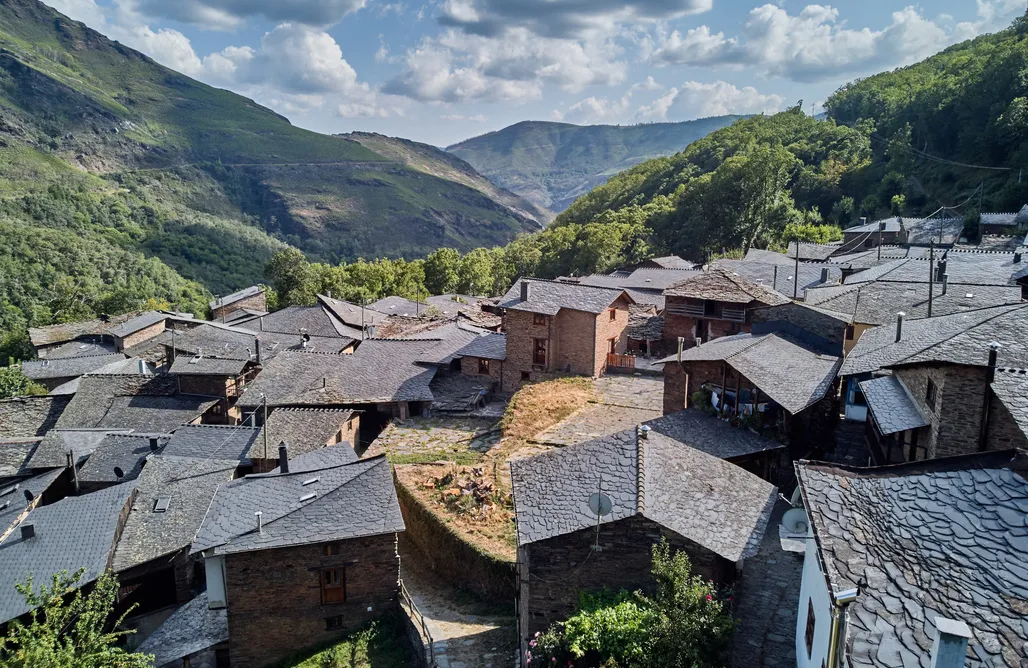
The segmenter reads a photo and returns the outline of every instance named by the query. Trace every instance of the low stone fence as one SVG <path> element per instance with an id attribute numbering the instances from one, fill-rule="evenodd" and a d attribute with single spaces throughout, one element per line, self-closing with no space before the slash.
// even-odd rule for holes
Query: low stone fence
<path id="1" fill-rule="evenodd" d="M 414 495 L 398 478 L 396 484 L 397 495 L 406 528 L 405 535 L 419 550 L 432 570 L 453 586 L 493 600 L 514 600 L 516 587 L 515 563 L 498 558 L 479 549 L 462 538 Z"/>

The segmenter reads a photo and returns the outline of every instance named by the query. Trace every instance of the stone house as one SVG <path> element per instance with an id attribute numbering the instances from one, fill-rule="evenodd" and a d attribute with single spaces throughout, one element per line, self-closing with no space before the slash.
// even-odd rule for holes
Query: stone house
<path id="1" fill-rule="evenodd" d="M 62 357 L 89 356 L 124 351 L 157 336 L 169 328 L 191 326 L 195 319 L 192 314 L 167 311 L 150 311 L 146 312 L 134 312 L 88 320 L 28 329 L 30 340 L 39 358 L 53 356 Z"/>
<path id="2" fill-rule="evenodd" d="M 360 413 L 349 409 L 339 408 L 291 407 L 281 407 L 274 409 L 260 428 L 248 451 L 248 457 L 253 463 L 255 472 L 266 472 L 278 466 L 278 444 L 285 443 L 293 456 L 302 456 L 328 447 L 337 446 L 353 452 L 352 461 L 358 460 L 355 450 L 360 447 Z"/>
<path id="3" fill-rule="evenodd" d="M 1019 369 L 1028 367 L 1028 347 L 1024 334 L 1028 325 L 1028 304 L 1022 303 L 918 320 L 882 326 L 865 332 L 842 366 L 841 373 L 860 386 L 869 411 L 865 435 L 875 464 L 887 464 L 1028 445 L 1020 420 L 1021 404 L 1016 397 L 1018 373 L 997 375 L 997 367 Z"/>
<path id="4" fill-rule="evenodd" d="M 251 286 L 244 289 L 223 297 L 219 297 L 211 301 L 210 305 L 213 320 L 225 322 L 232 319 L 232 313 L 248 311 L 267 314 L 267 306 L 265 288 L 261 286 Z"/>
<path id="5" fill-rule="evenodd" d="M 153 339 L 169 329 L 180 328 L 188 328 L 194 325 L 194 320 L 192 314 L 185 314 L 160 311 L 149 311 L 130 319 L 111 328 L 107 333 L 113 338 L 116 349 L 120 352 L 130 349 Z"/>
<path id="6" fill-rule="evenodd" d="M 522 657 L 533 634 L 574 613 L 580 592 L 601 589 L 653 590 L 650 572 L 652 547 L 665 537 L 673 548 L 688 553 L 695 573 L 719 583 L 732 583 L 744 559 L 757 551 L 777 496 L 777 488 L 735 465 L 667 437 L 657 431 L 639 428 L 510 462 L 517 531 L 518 623 Z"/>
<path id="7" fill-rule="evenodd" d="M 694 404 L 694 395 L 702 391 L 709 392 L 714 408 L 735 417 L 759 415 L 762 426 L 775 430 L 789 441 L 794 455 L 799 456 L 829 441 L 839 415 L 834 384 L 843 359 L 822 352 L 783 333 L 753 334 L 722 337 L 660 360 L 664 367 L 664 414 L 668 415 L 690 407 L 705 408 Z"/>
<path id="8" fill-rule="evenodd" d="M 399 559 L 396 548 L 397 532 L 405 530 L 389 465 L 384 456 L 326 466 L 321 454 L 343 448 L 329 448 L 310 454 L 319 460 L 318 468 L 305 467 L 302 456 L 291 462 L 283 451 L 281 471 L 244 477 L 220 486 L 193 544 L 192 553 L 204 556 L 209 608 L 227 608 L 230 660 L 235 665 L 259 667 L 271 664 L 298 650 L 337 639 L 397 606 L 399 587 Z"/>
<path id="9" fill-rule="evenodd" d="M 502 381 L 503 367 L 506 357 L 506 334 L 496 333 L 477 337 L 459 350 L 461 370 L 463 375 L 489 378 L 494 387 L 499 388 Z"/>
<path id="10" fill-rule="evenodd" d="M 104 368 L 116 363 L 126 361 L 124 353 L 116 353 L 69 357 L 47 357 L 36 360 L 23 361 L 20 366 L 23 374 L 50 390 L 54 389 L 86 374 L 101 372 Z"/>
<path id="11" fill-rule="evenodd" d="M 1028 629 L 1025 625 L 1024 555 L 1028 547 L 1022 515 L 1010 501 L 1028 499 L 1028 452 L 1007 450 L 873 468 L 861 468 L 801 461 L 796 467 L 808 527 L 795 633 L 797 668 L 906 666 L 1018 668 L 1023 665 Z"/>
<path id="12" fill-rule="evenodd" d="M 685 347 L 691 347 L 698 342 L 706 342 L 716 338 L 750 331 L 752 324 L 750 313 L 752 309 L 763 306 L 773 306 L 787 303 L 789 298 L 765 286 L 723 269 L 712 269 L 668 287 L 664 292 L 665 304 L 663 337 L 665 341 L 674 342 L 683 337 Z"/>
<path id="13" fill-rule="evenodd" d="M 496 305 L 504 310 L 504 330 L 506 334 L 506 358 L 503 365 L 502 388 L 506 393 L 516 391 L 523 383 L 538 380 L 544 373 L 564 373 L 597 377 L 606 370 L 609 355 L 620 355 L 626 353 L 629 306 L 635 302 L 624 290 L 595 287 L 535 279 L 523 279 L 515 284 Z"/>
<path id="14" fill-rule="evenodd" d="M 931 218 L 927 219 L 905 218 L 897 216 L 855 226 L 843 230 L 844 238 L 839 253 L 850 253 L 865 249 L 876 248 L 880 245 L 904 245 L 927 246 L 934 241 L 936 246 L 953 246 L 959 239 L 964 227 L 963 218 Z"/>
<path id="15" fill-rule="evenodd" d="M 136 652 L 154 655 L 154 665 L 158 668 L 223 668 L 229 665 L 228 622 L 225 608 L 210 609 L 206 592 L 203 592 L 174 612 L 136 648 Z"/>

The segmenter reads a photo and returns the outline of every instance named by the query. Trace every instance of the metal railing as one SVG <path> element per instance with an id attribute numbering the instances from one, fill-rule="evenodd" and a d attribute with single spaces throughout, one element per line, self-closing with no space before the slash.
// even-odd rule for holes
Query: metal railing
<path id="1" fill-rule="evenodd" d="M 406 616 L 413 626 L 415 631 L 419 638 L 423 647 L 423 655 L 425 656 L 426 664 L 429 668 L 434 668 L 435 664 L 434 651 L 434 642 L 423 615 L 417 607 L 401 578 L 400 585 L 401 608 L 406 612 Z"/>

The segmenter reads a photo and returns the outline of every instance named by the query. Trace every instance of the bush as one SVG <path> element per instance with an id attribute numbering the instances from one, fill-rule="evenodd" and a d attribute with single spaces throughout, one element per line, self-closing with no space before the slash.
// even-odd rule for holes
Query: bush
<path id="1" fill-rule="evenodd" d="M 532 639 L 524 662 L 528 665 L 584 668 L 597 666 L 631 668 L 717 668 L 724 665 L 726 651 L 732 628 L 732 620 L 725 603 L 731 600 L 730 592 L 718 590 L 711 582 L 691 573 L 691 562 L 684 552 L 672 551 L 665 539 L 653 548 L 652 574 L 656 583 L 656 595 L 651 599 L 638 592 L 622 591 L 615 595 L 582 596 L 577 613 L 565 621 L 555 624 Z"/>
<path id="2" fill-rule="evenodd" d="M 46 388 L 36 383 L 23 375 L 20 366 L 13 364 L 6 367 L 0 367 L 0 400 L 18 396 L 39 396 L 48 394 Z"/>

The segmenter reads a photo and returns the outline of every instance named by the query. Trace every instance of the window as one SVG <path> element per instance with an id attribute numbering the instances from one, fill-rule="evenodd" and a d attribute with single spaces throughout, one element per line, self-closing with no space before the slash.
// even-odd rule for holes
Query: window
<path id="1" fill-rule="evenodd" d="M 327 604 L 345 602 L 345 574 L 344 569 L 325 569 L 321 571 L 321 587 L 322 605 Z"/>
<path id="2" fill-rule="evenodd" d="M 718 302 L 714 300 L 705 300 L 704 305 L 704 316 L 716 316 L 718 308 Z"/>
<path id="3" fill-rule="evenodd" d="M 935 384 L 931 379 L 927 379 L 926 394 L 925 402 L 928 408 L 934 412 L 936 410 L 937 388 Z"/>
<path id="4" fill-rule="evenodd" d="M 340 546 L 335 543 L 331 543 L 324 546 L 324 554 L 327 556 L 335 556 L 340 554 Z"/>
<path id="5" fill-rule="evenodd" d="M 543 314 L 537 313 L 533 313 L 533 325 L 545 326 L 547 323 L 547 316 Z"/>
<path id="6" fill-rule="evenodd" d="M 808 607 L 805 631 L 805 642 L 808 655 L 808 658 L 812 658 L 812 649 L 816 622 L 812 600 L 808 599 Z"/>
<path id="7" fill-rule="evenodd" d="M 616 348 L 617 338 L 609 338 L 607 341 L 608 345 L 607 349 L 608 354 L 616 354 Z"/>
<path id="8" fill-rule="evenodd" d="M 335 616 L 325 618 L 326 626 L 326 630 L 337 630 L 343 627 L 343 615 L 337 615 Z"/>
<path id="9" fill-rule="evenodd" d="M 617 310 L 615 309 L 610 309 L 608 310 L 609 316 L 609 320 L 613 322 L 614 321 L 616 320 L 617 316 Z"/>
<path id="10" fill-rule="evenodd" d="M 853 341 L 855 334 L 855 327 L 852 325 L 847 325 L 845 333 L 845 339 L 848 341 Z"/>
<path id="11" fill-rule="evenodd" d="M 489 375 L 490 371 L 490 360 L 481 358 L 479 358 L 478 363 L 478 373 L 482 375 Z"/>
<path id="12" fill-rule="evenodd" d="M 522 381 L 526 381 L 530 380 L 530 372 L 524 371 L 523 370 L 520 374 L 520 378 Z"/>
<path id="13" fill-rule="evenodd" d="M 533 341 L 533 364 L 540 365 L 545 365 L 547 353 L 546 348 L 546 339 L 540 338 L 535 338 Z"/>

